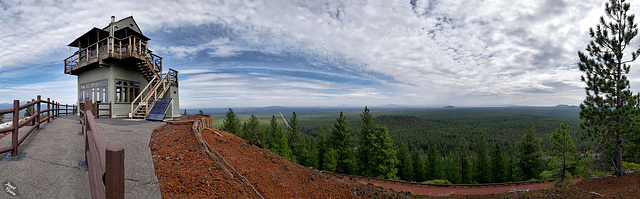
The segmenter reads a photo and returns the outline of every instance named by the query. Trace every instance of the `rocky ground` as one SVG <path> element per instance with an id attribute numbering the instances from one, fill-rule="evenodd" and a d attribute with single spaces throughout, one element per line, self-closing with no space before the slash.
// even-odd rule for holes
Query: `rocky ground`
<path id="1" fill-rule="evenodd" d="M 209 145 L 223 157 L 230 167 L 213 160 L 201 151 L 188 123 L 182 124 L 167 124 L 153 132 L 149 146 L 151 150 L 156 173 L 163 198 L 190 197 L 224 198 L 303 198 L 414 198 L 427 196 L 396 192 L 371 185 L 367 185 L 352 180 L 339 178 L 328 174 L 324 174 L 315 169 L 298 165 L 263 148 L 249 144 L 244 140 L 236 136 L 214 128 L 202 131 L 202 136 Z M 586 180 L 560 188 L 556 188 L 513 194 L 465 195 L 452 195 L 446 197 L 455 198 L 638 198 L 640 194 L 640 173 L 618 177 L 610 177 L 594 180 Z M 182 120 L 195 119 L 199 116 L 191 116 Z"/>

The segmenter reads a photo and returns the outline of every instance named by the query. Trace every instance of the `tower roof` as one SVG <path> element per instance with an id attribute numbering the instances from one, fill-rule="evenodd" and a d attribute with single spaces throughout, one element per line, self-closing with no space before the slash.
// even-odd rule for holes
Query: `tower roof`
<path id="1" fill-rule="evenodd" d="M 89 44 L 95 43 L 107 37 L 109 37 L 112 25 L 115 37 L 122 38 L 126 37 L 130 35 L 134 35 L 146 41 L 150 40 L 149 38 L 143 35 L 140 29 L 135 21 L 131 15 L 118 21 L 113 22 L 108 25 L 102 29 L 95 27 L 76 39 L 72 42 L 67 45 L 70 47 L 76 47 L 80 48 L 85 47 Z"/>

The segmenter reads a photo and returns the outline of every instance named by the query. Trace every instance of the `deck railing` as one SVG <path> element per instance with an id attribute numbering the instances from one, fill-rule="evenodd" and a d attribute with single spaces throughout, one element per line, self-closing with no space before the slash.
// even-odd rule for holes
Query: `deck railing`
<path id="1" fill-rule="evenodd" d="M 25 104 L 21 105 L 19 100 L 14 100 L 13 104 L 13 108 L 5 109 L 0 109 L 0 115 L 11 113 L 13 117 L 11 126 L 0 129 L 0 133 L 3 133 L 11 131 L 11 146 L 4 147 L 0 148 L 0 153 L 11 151 L 11 157 L 17 157 L 19 146 L 35 129 L 39 129 L 42 122 L 49 122 L 60 115 L 60 111 L 65 110 L 64 114 L 68 114 L 69 107 L 72 107 L 72 114 L 74 114 L 76 109 L 76 105 L 62 105 L 48 98 L 46 101 L 41 99 L 41 95 L 37 95 L 37 100 L 33 100 L 33 99 Z M 28 108 L 31 107 L 31 116 L 20 119 L 20 111 Z M 25 126 L 33 126 L 21 137 L 19 137 L 19 129 Z M 47 109 L 41 111 L 43 104 L 47 104 Z M 63 110 L 60 106 L 66 106 Z"/>
<path id="2" fill-rule="evenodd" d="M 107 117 L 111 118 L 112 116 L 112 105 L 109 101 L 109 103 L 96 103 L 96 111 L 97 115 L 96 116 L 97 118 L 102 117 Z M 107 112 L 109 113 L 101 114 L 101 111 L 103 112 Z M 105 108 L 106 107 L 108 108 Z"/>
<path id="3" fill-rule="evenodd" d="M 94 118 L 93 112 L 97 110 L 95 106 L 88 97 L 80 111 L 80 118 L 82 125 L 82 131 L 84 135 L 85 147 L 85 158 L 89 172 L 89 179 L 92 198 L 124 198 L 124 192 L 125 188 L 124 183 L 124 147 L 118 144 L 113 144 L 107 145 Z"/>
<path id="4" fill-rule="evenodd" d="M 84 66 L 109 58 L 123 59 L 125 58 L 134 57 L 148 62 L 159 71 L 162 71 L 162 57 L 155 55 L 147 47 L 146 41 L 132 35 L 121 39 L 113 37 L 108 37 L 86 47 L 78 49 L 75 53 L 64 60 L 64 70 L 65 74 L 69 74 L 73 71 Z"/>
<path id="5" fill-rule="evenodd" d="M 131 112 L 132 116 L 136 114 L 139 109 L 143 106 L 147 107 L 146 108 L 144 116 L 148 115 L 149 112 L 158 98 L 162 98 L 170 86 L 178 87 L 178 72 L 172 69 L 168 69 L 170 70 L 160 78 L 163 78 L 159 80 L 155 76 L 149 83 L 146 87 L 141 90 L 139 95 L 131 102 Z"/>

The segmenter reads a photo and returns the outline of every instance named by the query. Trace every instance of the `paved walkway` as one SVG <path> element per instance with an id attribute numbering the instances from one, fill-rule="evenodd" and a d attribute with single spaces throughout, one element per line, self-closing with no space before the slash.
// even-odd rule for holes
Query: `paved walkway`
<path id="1" fill-rule="evenodd" d="M 79 162 L 84 161 L 84 144 L 79 121 L 77 116 L 62 116 L 47 123 L 43 123 L 40 130 L 35 131 L 20 145 L 19 152 L 24 153 L 24 157 L 18 161 L 0 161 L 0 198 L 90 198 L 88 172 L 78 168 Z M 125 149 L 125 198 L 161 198 L 148 144 L 152 131 L 165 123 L 159 122 L 151 122 L 139 120 L 119 119 L 96 119 L 98 125 L 107 144 L 114 143 L 123 145 Z M 13 186 L 17 187 L 18 197 L 14 197 L 5 191 L 7 180 Z M 0 140 L 0 147 L 11 146 L 11 134 Z M 8 153 L 0 154 L 0 158 L 4 157 Z M 23 127 L 22 132 L 31 127 Z"/>

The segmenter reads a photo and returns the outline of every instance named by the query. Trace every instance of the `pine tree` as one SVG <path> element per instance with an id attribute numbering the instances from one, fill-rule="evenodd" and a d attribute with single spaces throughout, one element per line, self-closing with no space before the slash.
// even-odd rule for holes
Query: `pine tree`
<path id="1" fill-rule="evenodd" d="M 272 137 L 268 140 L 271 142 L 268 144 L 270 150 L 275 153 L 281 156 L 291 160 L 293 158 L 291 154 L 291 150 L 288 146 L 288 144 L 286 136 L 279 125 L 278 126 L 277 121 L 274 114 L 273 116 L 272 114 L 272 118 L 270 121 L 270 125 L 267 130 L 268 131 L 267 136 L 268 136 Z"/>
<path id="2" fill-rule="evenodd" d="M 626 48 L 631 46 L 631 40 L 638 34 L 638 28 L 634 21 L 635 15 L 628 12 L 631 6 L 623 0 L 611 0 L 605 4 L 606 17 L 600 17 L 600 22 L 595 29 L 589 28 L 591 40 L 586 49 L 586 53 L 578 52 L 580 71 L 584 72 L 581 79 L 586 85 L 586 98 L 580 106 L 580 118 L 584 121 L 581 125 L 585 131 L 583 135 L 589 137 L 593 140 L 598 140 L 599 149 L 607 152 L 611 157 L 617 177 L 623 175 L 623 157 L 626 145 L 635 142 L 640 139 L 640 134 L 637 129 L 640 128 L 638 103 L 640 96 L 634 95 L 630 89 L 630 82 L 627 76 L 631 67 L 630 63 L 636 60 L 640 53 L 640 49 L 628 49 L 631 53 L 631 59 L 624 59 Z"/>
<path id="3" fill-rule="evenodd" d="M 332 148 L 331 143 L 329 136 L 331 136 L 322 128 L 321 127 L 318 133 L 317 155 L 318 159 L 318 169 L 329 171 L 323 166 L 324 164 L 324 158 L 327 151 L 331 148 Z"/>
<path id="4" fill-rule="evenodd" d="M 491 163 L 489 155 L 489 151 L 487 146 L 487 142 L 484 136 L 481 136 L 481 138 L 478 142 L 477 156 L 477 160 L 475 166 L 475 172 L 476 176 L 475 179 L 480 183 L 488 183 L 492 181 L 493 174 L 491 170 Z"/>
<path id="5" fill-rule="evenodd" d="M 228 109 L 230 110 L 226 113 L 225 118 L 223 121 L 223 126 L 221 130 L 237 135 L 240 133 L 240 121 L 231 108 Z M 199 112 L 202 113 L 202 111 Z"/>
<path id="6" fill-rule="evenodd" d="M 458 172 L 460 176 L 460 183 L 464 183 L 467 184 L 472 182 L 472 175 L 471 164 L 469 154 L 469 145 L 467 141 L 463 138 L 462 137 L 460 142 L 456 148 L 456 163 L 458 166 Z"/>
<path id="7" fill-rule="evenodd" d="M 396 156 L 398 160 L 398 177 L 402 180 L 409 181 L 413 181 L 414 177 L 414 170 L 412 161 L 410 158 L 410 153 L 408 147 L 405 143 L 401 143 L 401 144 L 398 149 L 397 152 Z"/>
<path id="8" fill-rule="evenodd" d="M 4 114 L 0 114 L 0 123 L 2 123 L 5 118 L 5 115 Z"/>
<path id="9" fill-rule="evenodd" d="M 578 153 L 575 145 L 569 133 L 569 127 L 564 124 L 561 124 L 561 127 L 551 134 L 550 138 L 551 144 L 551 159 L 549 163 L 549 168 L 553 169 L 554 175 L 557 179 L 555 183 L 556 186 L 561 186 L 571 182 L 570 178 L 572 174 L 572 168 L 574 168 L 579 154 Z"/>
<path id="10" fill-rule="evenodd" d="M 23 116 L 25 117 L 29 117 L 31 116 L 32 108 L 31 106 L 30 106 L 26 108 L 24 113 Z"/>
<path id="11" fill-rule="evenodd" d="M 527 133 L 522 137 L 521 141 L 517 144 L 518 155 L 519 159 L 518 164 L 523 180 L 538 179 L 541 171 L 543 163 L 541 159 L 542 154 L 541 143 L 540 139 L 535 135 L 535 129 L 532 123 L 530 123 L 527 129 Z"/>
<path id="12" fill-rule="evenodd" d="M 185 108 L 183 115 L 186 115 L 184 116 L 188 115 L 187 112 L 187 110 Z"/>
<path id="13" fill-rule="evenodd" d="M 368 165 L 370 152 L 372 145 L 371 140 L 373 137 L 373 131 L 374 125 L 372 116 L 369 112 L 369 108 L 365 107 L 364 112 L 360 115 L 362 120 L 362 126 L 360 131 L 358 135 L 359 137 L 357 156 L 358 164 L 357 168 L 359 173 L 364 176 L 371 176 L 373 168 Z"/>
<path id="14" fill-rule="evenodd" d="M 203 110 L 199 110 L 198 116 L 199 115 L 204 115 L 204 114 Z"/>
<path id="15" fill-rule="evenodd" d="M 367 166 L 370 166 L 369 172 L 369 176 L 378 178 L 391 179 L 396 179 L 397 170 L 395 166 L 397 162 L 393 148 L 393 142 L 388 133 L 388 129 L 383 125 L 375 125 L 373 129 L 373 134 L 370 140 L 371 142 L 370 155 L 368 159 Z"/>
<path id="16" fill-rule="evenodd" d="M 444 179 L 444 176 L 442 174 L 443 169 L 442 166 L 442 156 L 440 152 L 435 145 L 432 145 L 428 150 L 427 158 L 427 162 L 425 170 L 425 180 L 442 179 Z"/>
<path id="17" fill-rule="evenodd" d="M 449 153 L 446 157 L 444 163 L 444 167 L 443 167 L 445 171 L 444 173 L 444 177 L 449 181 L 456 184 L 460 184 L 463 183 L 462 178 L 461 180 L 460 165 L 456 162 L 457 156 L 455 153 Z"/>
<path id="18" fill-rule="evenodd" d="M 306 136 L 304 140 L 305 142 L 304 146 L 307 152 L 307 156 L 305 157 L 303 161 L 301 161 L 302 165 L 309 167 L 319 168 L 318 165 L 318 146 L 317 148 L 318 143 L 312 137 L 308 136 Z"/>
<path id="19" fill-rule="evenodd" d="M 502 150 L 501 146 L 497 143 L 496 143 L 493 151 L 491 156 L 492 158 L 491 160 L 492 164 L 493 182 L 499 183 L 500 182 L 506 182 L 508 178 L 507 167 L 507 160 L 505 152 Z"/>
<path id="20" fill-rule="evenodd" d="M 248 120 L 248 121 L 243 123 L 242 128 L 242 134 L 244 139 L 260 139 L 259 133 L 260 131 L 260 126 L 259 121 L 256 116 L 253 113 Z"/>
<path id="21" fill-rule="evenodd" d="M 322 158 L 323 160 L 322 169 L 331 172 L 337 172 L 338 161 L 338 157 L 339 155 L 337 151 L 337 150 L 330 148 L 323 154 Z"/>
<path id="22" fill-rule="evenodd" d="M 308 154 L 307 155 L 307 150 L 304 145 L 305 143 L 304 138 L 298 127 L 297 115 L 294 111 L 293 114 L 289 122 L 288 133 L 287 132 L 288 140 L 288 144 L 294 156 L 297 163 L 300 163 L 306 161 L 305 158 L 307 158 Z"/>
<path id="23" fill-rule="evenodd" d="M 348 122 L 344 116 L 342 112 L 340 112 L 340 116 L 336 120 L 332 128 L 331 134 L 332 146 L 336 150 L 337 154 L 337 162 L 336 171 L 339 173 L 350 174 L 352 170 L 353 166 L 353 158 L 352 156 L 353 152 L 351 136 L 351 131 L 348 125 Z"/>
<path id="24" fill-rule="evenodd" d="M 421 182 L 424 181 L 424 166 L 422 158 L 420 156 L 420 152 L 418 149 L 414 148 L 411 153 L 411 161 L 413 164 L 414 174 L 414 178 L 413 180 L 417 182 Z"/>

